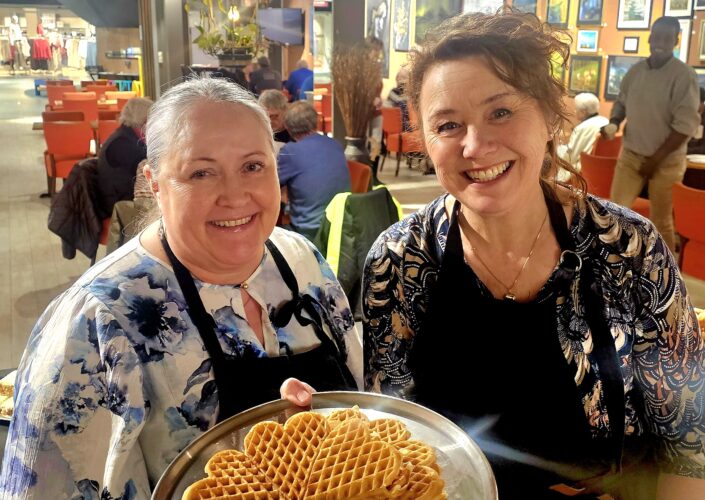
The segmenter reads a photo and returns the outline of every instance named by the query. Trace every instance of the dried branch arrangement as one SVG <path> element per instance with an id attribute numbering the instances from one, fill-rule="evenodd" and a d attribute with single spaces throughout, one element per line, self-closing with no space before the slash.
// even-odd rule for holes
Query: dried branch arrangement
<path id="1" fill-rule="evenodd" d="M 331 67 L 335 100 L 342 115 L 347 137 L 366 137 L 368 124 L 374 113 L 374 100 L 379 94 L 381 83 L 381 67 L 374 50 L 365 45 L 356 45 L 352 46 L 336 46 L 333 51 Z"/>

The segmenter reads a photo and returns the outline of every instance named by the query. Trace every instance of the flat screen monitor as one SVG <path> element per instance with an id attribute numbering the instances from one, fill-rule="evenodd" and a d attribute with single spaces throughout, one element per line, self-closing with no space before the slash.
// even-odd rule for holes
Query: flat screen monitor
<path id="1" fill-rule="evenodd" d="M 257 10 L 258 23 L 264 37 L 272 41 L 280 43 L 284 45 L 304 45 L 304 15 L 302 9 L 290 8 L 269 8 Z"/>

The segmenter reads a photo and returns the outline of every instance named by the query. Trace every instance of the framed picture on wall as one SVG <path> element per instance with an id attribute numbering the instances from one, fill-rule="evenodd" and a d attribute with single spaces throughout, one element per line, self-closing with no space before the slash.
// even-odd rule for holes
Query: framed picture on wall
<path id="1" fill-rule="evenodd" d="M 692 17 L 693 4 L 693 0 L 664 0 L 664 16 L 681 17 Z"/>
<path id="2" fill-rule="evenodd" d="M 705 67 L 694 67 L 695 72 L 698 79 L 698 83 L 699 87 L 701 87 L 705 88 Z"/>
<path id="3" fill-rule="evenodd" d="M 596 95 L 599 93 L 600 75 L 602 57 L 596 56 L 575 56 L 570 59 L 569 80 L 568 87 L 569 93 L 576 94 L 582 92 L 590 92 Z"/>
<path id="4" fill-rule="evenodd" d="M 406 52 L 410 47 L 410 30 L 411 0 L 396 0 L 393 25 L 394 50 Z"/>
<path id="5" fill-rule="evenodd" d="M 569 8 L 569 0 L 547 0 L 547 10 L 546 19 L 548 23 L 554 26 L 562 28 L 566 28 L 568 24 Z"/>
<path id="6" fill-rule="evenodd" d="M 705 60 L 705 20 L 703 20 L 702 22 L 701 20 L 700 33 L 700 38 L 699 43 L 700 41 L 699 50 L 699 59 L 701 60 Z"/>
<path id="7" fill-rule="evenodd" d="M 576 47 L 578 52 L 597 52 L 598 40 L 598 30 L 578 30 L 577 35 L 577 40 Z"/>
<path id="8" fill-rule="evenodd" d="M 632 56 L 609 56 L 607 66 L 607 72 L 604 95 L 605 100 L 612 101 L 616 100 L 619 95 L 620 86 L 623 78 L 631 67 L 635 64 L 645 59 L 644 57 Z"/>
<path id="9" fill-rule="evenodd" d="M 602 18 L 603 0 L 579 0 L 578 9 L 577 25 L 597 25 L 601 24 Z"/>
<path id="10" fill-rule="evenodd" d="M 488 14 L 492 14 L 496 13 L 498 9 L 502 7 L 503 3 L 503 0 L 463 0 L 463 4 L 462 13 L 474 13 L 479 12 Z"/>
<path id="11" fill-rule="evenodd" d="M 650 25 L 650 20 L 652 4 L 652 0 L 619 0 L 617 24 L 617 29 L 648 29 Z"/>
<path id="12" fill-rule="evenodd" d="M 513 0 L 511 5 L 516 9 L 522 12 L 526 13 L 537 14 L 537 0 Z M 705 0 L 701 1 L 705 2 Z"/>
<path id="13" fill-rule="evenodd" d="M 639 37 L 633 37 L 625 36 L 623 43 L 623 52 L 628 53 L 637 53 L 639 46 Z"/>
<path id="14" fill-rule="evenodd" d="M 682 61 L 686 63 L 688 58 L 689 44 L 691 33 L 691 27 L 692 21 L 689 19 L 678 19 L 679 23 L 681 27 L 681 33 L 679 37 L 679 41 L 677 45 L 674 50 L 674 56 L 678 58 Z"/>
<path id="15" fill-rule="evenodd" d="M 367 3 L 366 33 L 368 37 L 374 37 L 382 43 L 383 49 L 383 56 L 381 61 L 382 69 L 382 76 L 386 79 L 389 75 L 389 40 L 390 16 L 388 0 L 368 0 Z"/>
<path id="16" fill-rule="evenodd" d="M 462 0 L 416 0 L 415 25 L 415 42 L 420 43 L 424 38 L 427 31 L 436 26 L 446 19 L 460 13 L 462 8 Z"/>
<path id="17" fill-rule="evenodd" d="M 699 10 L 705 10 L 705 0 L 695 0 L 695 3 L 694 8 L 696 11 Z"/>

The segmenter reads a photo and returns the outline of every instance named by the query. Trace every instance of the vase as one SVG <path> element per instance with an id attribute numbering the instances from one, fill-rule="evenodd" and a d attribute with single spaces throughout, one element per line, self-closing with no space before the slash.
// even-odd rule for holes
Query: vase
<path id="1" fill-rule="evenodd" d="M 370 160 L 369 152 L 367 146 L 367 137 L 352 137 L 346 136 L 345 139 L 346 144 L 344 152 L 345 156 L 348 160 L 357 161 L 369 166 Z"/>

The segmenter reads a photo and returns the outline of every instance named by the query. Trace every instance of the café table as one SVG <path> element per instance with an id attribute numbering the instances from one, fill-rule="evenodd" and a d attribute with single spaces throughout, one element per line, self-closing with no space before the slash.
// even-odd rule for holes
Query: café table
<path id="1" fill-rule="evenodd" d="M 687 168 L 684 176 L 683 183 L 685 185 L 697 189 L 705 190 L 705 155 L 687 155 Z"/>

